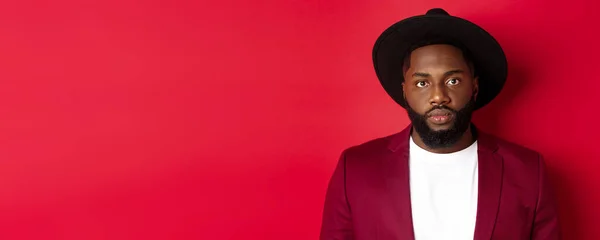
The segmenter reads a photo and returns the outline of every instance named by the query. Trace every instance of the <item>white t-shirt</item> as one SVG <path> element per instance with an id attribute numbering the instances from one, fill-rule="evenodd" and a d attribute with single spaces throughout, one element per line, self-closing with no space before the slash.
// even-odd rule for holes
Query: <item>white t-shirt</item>
<path id="1" fill-rule="evenodd" d="M 416 240 L 473 240 L 476 220 L 478 188 L 478 168 L 477 141 L 467 148 L 457 152 L 444 154 L 431 153 L 417 146 L 411 137 L 409 158 L 410 170 L 410 185 L 413 225 Z"/>

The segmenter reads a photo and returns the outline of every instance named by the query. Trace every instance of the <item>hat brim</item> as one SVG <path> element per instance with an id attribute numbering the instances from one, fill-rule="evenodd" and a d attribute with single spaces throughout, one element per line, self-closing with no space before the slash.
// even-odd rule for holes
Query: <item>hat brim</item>
<path id="1" fill-rule="evenodd" d="M 447 15 L 421 15 L 399 21 L 384 31 L 377 40 L 373 49 L 373 62 L 377 76 L 385 90 L 395 102 L 405 108 L 409 107 L 404 98 L 402 84 L 404 80 L 402 67 L 405 55 L 414 44 L 429 38 L 444 38 L 459 42 L 468 49 L 479 78 L 479 90 L 476 102 L 476 109 L 483 107 L 494 99 L 500 92 L 506 80 L 508 70 L 506 57 L 499 43 L 486 31 L 473 23 L 461 18 Z"/>

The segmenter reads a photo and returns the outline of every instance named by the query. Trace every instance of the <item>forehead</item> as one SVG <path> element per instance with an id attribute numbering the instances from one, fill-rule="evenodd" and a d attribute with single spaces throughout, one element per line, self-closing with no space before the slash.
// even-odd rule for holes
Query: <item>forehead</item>
<path id="1" fill-rule="evenodd" d="M 422 47 L 416 49 L 411 53 L 410 60 L 410 68 L 414 70 L 418 69 L 437 68 L 443 67 L 444 68 L 450 68 L 463 69 L 468 67 L 463 55 L 462 51 L 458 48 L 451 45 L 441 44 L 434 45 L 430 45 Z"/>

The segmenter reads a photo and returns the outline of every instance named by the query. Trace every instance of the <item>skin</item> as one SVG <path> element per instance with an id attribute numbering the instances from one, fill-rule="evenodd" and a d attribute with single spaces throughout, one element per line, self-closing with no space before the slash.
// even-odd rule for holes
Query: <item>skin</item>
<path id="1" fill-rule="evenodd" d="M 403 86 L 404 96 L 408 104 L 413 110 L 422 115 L 432 115 L 427 118 L 427 124 L 433 131 L 449 129 L 455 123 L 451 113 L 448 117 L 448 112 L 440 109 L 430 112 L 434 106 L 442 105 L 457 111 L 463 108 L 470 99 L 477 96 L 478 90 L 478 78 L 474 77 L 469 65 L 465 60 L 461 50 L 451 45 L 438 44 L 425 46 L 417 49 L 412 52 L 410 58 L 410 66 L 404 74 L 404 81 Z M 417 132 L 413 129 L 412 136 L 416 144 L 422 148 L 435 153 L 449 153 L 459 151 L 468 147 L 474 142 L 470 126 L 458 142 L 450 147 L 438 149 L 432 149 L 426 146 Z"/>

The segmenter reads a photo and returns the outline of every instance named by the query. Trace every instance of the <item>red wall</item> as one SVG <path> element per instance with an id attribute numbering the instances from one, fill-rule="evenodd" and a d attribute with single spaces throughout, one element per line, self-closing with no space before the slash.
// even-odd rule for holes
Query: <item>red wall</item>
<path id="1" fill-rule="evenodd" d="M 57 1 L 7 1 L 0 5 L 0 228 L 0 239 L 317 239 L 326 185 L 340 151 L 347 147 L 401 130 L 408 122 L 405 112 L 386 95 L 374 75 L 370 54 L 375 39 L 387 26 L 400 19 L 437 6 L 472 20 L 489 30 L 504 47 L 510 62 L 510 76 L 505 89 L 495 101 L 476 115 L 476 122 L 487 131 L 544 153 L 557 189 L 566 239 L 600 239 L 600 195 L 598 188 L 600 164 L 598 108 L 599 68 L 598 4 L 591 0 L 551 1 L 488 0 L 484 1 L 376 1 L 370 0 L 240 1 L 85 1 L 61 0 Z"/>

